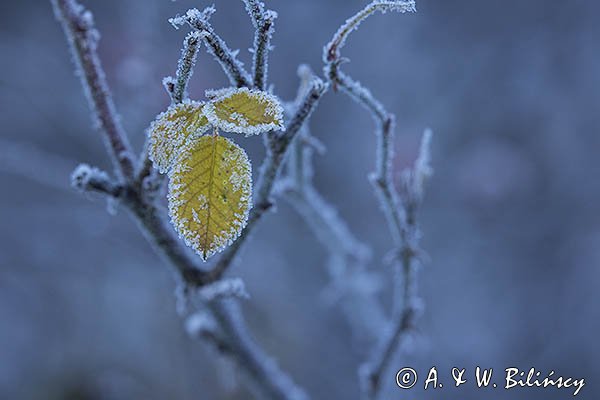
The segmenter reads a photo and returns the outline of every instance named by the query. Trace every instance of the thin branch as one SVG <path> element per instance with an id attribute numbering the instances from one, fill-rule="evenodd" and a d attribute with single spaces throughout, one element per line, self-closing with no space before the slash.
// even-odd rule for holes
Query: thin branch
<path id="1" fill-rule="evenodd" d="M 209 21 L 212 14 L 217 10 L 211 6 L 206 8 L 201 12 L 197 9 L 193 8 L 188 10 L 185 15 L 175 17 L 170 19 L 171 24 L 177 28 L 186 23 L 199 32 L 210 54 L 212 54 L 219 63 L 229 79 L 232 85 L 239 87 L 251 87 L 252 83 L 251 78 L 245 70 L 242 63 L 236 57 L 236 52 L 231 51 L 222 38 L 217 35 Z"/>
<path id="2" fill-rule="evenodd" d="M 361 242 L 357 240 L 335 208 L 324 199 L 314 187 L 311 180 L 305 175 L 301 182 L 295 182 L 291 176 L 283 182 L 281 194 L 304 220 L 320 243 L 328 250 L 329 259 L 326 265 L 331 281 L 325 297 L 331 303 L 339 303 L 347 319 L 357 336 L 369 342 L 375 341 L 378 337 L 381 329 L 386 326 L 386 317 L 382 306 L 376 297 L 381 286 L 380 276 L 368 270 L 369 248 Z M 310 151 L 306 144 L 298 140 L 293 143 L 302 150 L 302 169 L 308 169 Z M 296 161 L 297 155 L 289 160 L 290 164 Z"/>
<path id="3" fill-rule="evenodd" d="M 229 350 L 225 352 L 234 359 L 247 380 L 249 385 L 257 394 L 257 398 L 296 400 L 307 399 L 306 395 L 274 362 L 254 341 L 251 337 L 240 313 L 235 304 L 228 300 L 215 300 L 207 303 L 206 305 L 217 322 L 221 335 L 217 341 L 213 341 L 219 351 Z M 144 235 L 153 246 L 156 252 L 166 261 L 177 270 L 183 282 L 190 288 L 200 287 L 215 281 L 212 277 L 202 270 L 198 257 L 189 250 L 179 239 L 174 232 L 167 219 L 163 210 L 159 209 L 156 204 L 147 202 L 146 198 L 135 191 L 125 191 L 121 196 L 122 201 L 130 211 Z"/>
<path id="4" fill-rule="evenodd" d="M 402 1 L 400 0 L 374 0 L 360 11 L 347 20 L 338 30 L 325 48 L 324 55 L 324 61 L 327 63 L 337 62 L 340 58 L 340 50 L 344 45 L 347 38 L 352 31 L 357 29 L 361 22 L 378 10 L 383 13 L 390 11 L 395 11 L 403 13 L 408 12 L 416 12 L 415 0 Z"/>
<path id="5" fill-rule="evenodd" d="M 242 0 L 246 7 L 246 9 L 252 20 L 253 25 L 256 30 L 264 23 L 264 16 L 265 10 L 263 1 L 257 0 Z"/>
<path id="6" fill-rule="evenodd" d="M 120 122 L 106 79 L 104 71 L 97 53 L 97 46 L 99 34 L 95 28 L 92 13 L 74 0 L 52 0 L 53 7 L 57 18 L 62 26 L 71 48 L 78 72 L 81 78 L 83 88 L 88 98 L 92 112 L 101 130 L 118 177 L 122 180 L 128 180 L 133 177 L 134 169 L 134 162 L 126 134 Z"/>
<path id="7" fill-rule="evenodd" d="M 164 212 L 146 198 L 137 186 L 123 188 L 118 194 L 120 200 L 131 212 L 142 232 L 158 253 L 169 263 L 175 267 L 186 286 L 193 288 L 201 287 L 217 281 L 228 267 L 250 231 L 268 208 L 256 206 L 251 214 L 249 222 L 242 236 L 227 249 L 219 261 L 219 270 L 204 271 L 199 260 L 177 237 L 165 217 Z M 261 397 L 273 399 L 305 399 L 306 395 L 291 380 L 254 342 L 249 335 L 242 319 L 234 305 L 223 300 L 209 302 L 208 306 L 214 316 L 225 339 L 231 355 L 240 366 L 250 385 Z M 285 150 L 301 125 L 300 121 L 308 117 L 326 88 L 322 81 L 316 79 L 301 106 L 298 110 L 285 133 L 273 134 L 273 141 L 282 141 L 281 147 L 277 147 L 282 152 L 267 158 L 270 162 L 265 165 L 266 179 L 259 180 L 257 193 L 270 193 L 276 175 L 281 165 Z M 259 204 L 270 204 L 268 195 Z M 219 349 L 223 350 L 223 344 L 213 341 Z"/>
<path id="8" fill-rule="evenodd" d="M 274 31 L 274 22 L 277 17 L 277 13 L 271 10 L 265 10 L 263 2 L 256 0 L 243 0 L 246 5 L 247 13 L 251 16 L 255 32 L 253 50 L 254 55 L 253 62 L 254 87 L 264 91 L 266 86 L 268 70 L 268 55 L 271 48 L 270 42 Z"/>
<path id="9" fill-rule="evenodd" d="M 188 34 L 184 40 L 175 75 L 175 78 L 169 76 L 164 78 L 163 82 L 171 99 L 172 103 L 177 104 L 182 102 L 187 96 L 187 87 L 195 65 L 201 38 L 199 31 L 193 31 Z M 159 188 L 164 178 L 154 170 L 153 164 L 149 157 L 149 137 L 147 137 L 144 146 L 143 151 L 138 164 L 138 171 L 136 175 L 136 181 L 138 185 L 149 185 L 155 188 Z"/>
<path id="10" fill-rule="evenodd" d="M 199 287 L 216 281 L 202 269 L 198 259 L 178 238 L 170 225 L 163 209 L 147 196 L 147 186 L 132 182 L 113 184 L 106 173 L 88 166 L 80 166 L 74 174 L 73 179 L 76 186 L 82 190 L 90 190 L 99 191 L 117 199 L 130 211 L 142 232 L 160 256 L 177 270 L 183 282 L 189 287 Z M 227 349 L 240 367 L 257 397 L 261 398 L 276 399 L 302 400 L 308 398 L 305 394 L 251 338 L 236 304 L 230 300 L 219 299 L 207 302 L 207 308 L 216 322 L 219 332 L 218 340 L 211 341 L 221 350 Z M 109 111 L 108 116 L 115 117 L 114 108 L 108 94 L 103 76 L 99 72 L 99 61 L 95 52 L 95 41 L 89 41 L 93 32 L 94 37 L 98 34 L 92 29 L 91 14 L 73 1 L 63 0 L 52 0 L 56 11 L 65 29 L 66 36 L 72 44 L 76 54 L 81 56 L 82 70 L 87 74 L 92 74 L 91 79 L 84 79 L 84 87 L 91 81 L 90 93 L 98 110 L 99 118 L 103 120 L 105 108 Z M 133 164 L 128 157 L 128 168 L 123 167 L 121 172 L 130 178 L 133 171 Z M 121 138 L 119 125 L 112 125 L 117 130 L 105 129 L 109 137 L 111 132 L 117 132 L 116 138 Z M 118 146 L 110 146 L 109 152 L 120 156 L 125 153 L 118 151 Z M 122 156 L 119 165 L 124 162 Z"/>
<path id="11" fill-rule="evenodd" d="M 172 98 L 173 103 L 181 103 L 187 96 L 186 92 L 189 80 L 193 72 L 194 65 L 195 65 L 201 39 L 201 34 L 197 31 L 193 31 L 188 34 L 184 40 L 182 49 L 182 53 L 178 63 Z"/>
<path id="12" fill-rule="evenodd" d="M 275 361 L 265 355 L 263 351 L 248 334 L 248 329 L 244 322 L 237 302 L 230 300 L 223 300 L 209 303 L 210 308 L 222 331 L 229 330 L 226 334 L 227 342 L 231 347 L 232 351 L 231 355 L 242 368 L 243 376 L 257 399 L 304 400 L 308 400 L 307 394 L 290 379 L 280 368 Z"/>
<path id="13" fill-rule="evenodd" d="M 287 163 L 286 176 L 279 181 L 278 193 L 296 210 L 312 231 L 320 243 L 328 250 L 329 258 L 326 267 L 332 282 L 326 293 L 327 301 L 339 303 L 350 325 L 357 336 L 369 342 L 376 340 L 387 321 L 382 306 L 376 297 L 381 285 L 379 276 L 369 271 L 367 266 L 370 256 L 370 249 L 356 238 L 332 205 L 325 200 L 314 186 L 312 179 L 312 157 L 315 140 L 310 134 L 307 120 L 293 143 Z M 301 82 L 298 97 L 301 97 L 313 75 L 308 66 L 300 66 L 298 72 Z M 322 150 L 322 145 L 316 145 Z"/>
<path id="14" fill-rule="evenodd" d="M 210 311 L 200 311 L 190 316 L 186 321 L 186 327 L 190 336 L 201 338 L 213 344 L 216 350 L 224 356 L 232 358 L 240 365 L 245 366 L 241 370 L 248 386 L 257 398 L 295 400 L 308 400 L 307 395 L 300 389 L 286 376 L 281 374 L 278 366 L 273 360 L 265 359 L 260 350 L 251 338 L 246 334 L 247 330 L 241 317 L 240 311 L 236 303 L 229 301 L 208 302 Z M 224 331 L 224 327 L 228 328 L 229 332 Z"/>
<path id="15" fill-rule="evenodd" d="M 387 1 L 375 0 L 349 19 L 339 29 L 324 50 L 325 73 L 335 89 L 339 88 L 369 111 L 376 123 L 377 153 L 375 171 L 371 174 L 370 179 L 385 215 L 394 244 L 394 267 L 396 271 L 394 279 L 394 295 L 392 318 L 383 336 L 368 361 L 359 368 L 363 396 L 367 399 L 376 399 L 381 389 L 381 380 L 399 346 L 400 339 L 414 327 L 418 306 L 415 271 L 419 253 L 417 245 L 419 236 L 416 220 L 416 213 L 422 197 L 422 185 L 425 175 L 422 171 L 430 171 L 428 164 L 428 147 L 430 134 L 426 132 L 421 152 L 420 160 L 414 170 L 403 175 L 402 188 L 400 196 L 393 182 L 391 171 L 391 161 L 393 157 L 393 142 L 395 118 L 370 92 L 359 83 L 340 71 L 339 67 L 342 61 L 340 50 L 344 45 L 347 37 L 365 19 L 376 11 L 388 11 L 411 12 L 415 11 L 414 1 Z"/>
<path id="16" fill-rule="evenodd" d="M 335 74 L 329 76 L 343 91 L 369 111 L 376 122 L 377 153 L 375 170 L 370 176 L 370 180 L 380 201 L 380 205 L 385 214 L 390 232 L 396 247 L 402 246 L 400 233 L 403 218 L 399 204 L 398 196 L 391 177 L 391 161 L 393 157 L 393 149 L 395 116 L 387 112 L 381 103 L 373 97 L 369 90 L 363 87 L 340 71 L 336 70 Z"/>
<path id="17" fill-rule="evenodd" d="M 414 330 L 416 317 L 420 311 L 421 303 L 417 293 L 416 270 L 420 261 L 421 250 L 418 245 L 421 236 L 417 222 L 417 214 L 423 199 L 424 192 L 423 183 L 432 175 L 432 169 L 430 165 L 430 153 L 431 131 L 427 130 L 423 135 L 419 155 L 413 168 L 403 172 L 400 195 L 402 207 L 406 216 L 402 228 L 402 247 L 396 257 L 395 262 L 402 272 L 401 287 L 398 291 L 403 297 L 394 303 L 400 303 L 402 307 L 396 307 L 393 312 L 392 319 L 386 331 L 369 361 L 362 365 L 359 371 L 364 398 L 369 399 L 376 399 L 382 385 L 382 377 L 389 368 L 391 362 L 400 345 L 402 338 L 408 335 Z"/>
<path id="18" fill-rule="evenodd" d="M 277 176 L 280 172 L 283 160 L 292 141 L 297 135 L 306 119 L 310 116 L 328 87 L 321 79 L 315 78 L 309 83 L 309 88 L 290 121 L 283 132 L 268 132 L 267 137 L 267 154 L 260 169 L 258 180 L 254 189 L 254 207 L 251 211 L 246 227 L 242 231 L 239 238 L 224 251 L 211 270 L 209 281 L 219 280 L 232 262 L 243 244 L 254 229 L 256 224 L 273 205 L 273 201 L 271 197 Z"/>
<path id="19" fill-rule="evenodd" d="M 274 22 L 278 15 L 274 11 L 268 10 L 265 14 L 265 18 L 262 26 L 258 29 L 255 37 L 254 46 L 253 71 L 254 71 L 254 86 L 259 89 L 265 90 L 267 82 L 268 68 L 268 56 L 271 49 L 271 40 L 274 30 Z"/>
<path id="20" fill-rule="evenodd" d="M 123 186 L 111 179 L 107 173 L 95 167 L 90 166 L 86 164 L 79 164 L 71 175 L 71 186 L 77 190 L 83 192 L 96 192 L 107 195 L 111 197 L 118 197 L 123 189 Z"/>
<path id="21" fill-rule="evenodd" d="M 375 0 L 341 26 L 324 50 L 325 74 L 335 89 L 339 88 L 370 112 L 376 124 L 377 152 L 375 171 L 371 174 L 370 179 L 383 209 L 394 244 L 397 249 L 401 248 L 402 244 L 401 234 L 404 216 L 400 207 L 397 191 L 393 183 L 391 173 L 391 161 L 393 157 L 393 148 L 395 116 L 387 111 L 383 105 L 365 87 L 342 72 L 339 67 L 342 60 L 340 50 L 345 43 L 347 36 L 365 19 L 377 10 L 384 12 L 389 10 L 403 12 L 415 11 L 414 1 L 387 1 Z"/>

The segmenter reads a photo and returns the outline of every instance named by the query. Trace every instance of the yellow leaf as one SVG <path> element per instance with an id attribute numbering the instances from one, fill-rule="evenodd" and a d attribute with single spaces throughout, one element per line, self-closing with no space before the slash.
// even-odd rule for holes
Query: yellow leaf
<path id="1" fill-rule="evenodd" d="M 171 106 L 164 112 L 158 115 L 154 122 L 151 125 L 148 132 L 150 138 L 149 145 L 149 157 L 153 162 L 154 166 L 162 173 L 168 172 L 168 171 L 183 145 L 189 140 L 203 134 L 209 127 L 208 121 L 202 112 L 203 104 L 199 102 L 187 101 L 186 102 Z"/>
<path id="2" fill-rule="evenodd" d="M 204 260 L 228 246 L 236 239 L 247 222 L 248 214 L 252 204 L 251 164 L 245 151 L 230 140 L 216 135 L 207 135 L 189 143 L 173 165 L 170 173 L 169 194 L 169 212 L 172 222 L 179 234 L 188 246 L 192 247 Z"/>
<path id="3" fill-rule="evenodd" d="M 244 88 L 227 88 L 214 91 L 207 91 L 206 96 L 212 100 L 204 107 L 204 112 L 210 123 L 224 131 L 253 135 L 277 129 L 284 129 L 283 120 L 283 110 L 278 99 L 274 96 L 266 92 Z"/>

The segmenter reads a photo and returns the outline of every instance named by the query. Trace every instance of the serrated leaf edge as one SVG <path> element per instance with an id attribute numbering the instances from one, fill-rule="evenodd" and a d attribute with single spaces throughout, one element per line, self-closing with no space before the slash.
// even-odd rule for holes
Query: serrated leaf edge
<path id="1" fill-rule="evenodd" d="M 156 116 L 146 131 L 146 134 L 149 139 L 148 146 L 148 157 L 153 164 L 154 168 L 163 174 L 168 173 L 181 151 L 181 147 L 185 146 L 185 142 L 193 141 L 208 131 L 211 127 L 210 122 L 203 126 L 202 126 L 200 130 L 193 133 L 184 139 L 184 143 L 181 143 L 180 150 L 174 152 L 171 163 L 167 166 L 162 166 L 160 162 L 154 158 L 154 153 L 153 148 L 157 145 L 155 136 L 151 134 L 164 116 L 165 117 L 176 108 L 182 105 L 192 105 L 200 108 L 199 117 L 206 116 L 204 113 L 204 108 L 206 107 L 206 103 L 187 99 L 182 102 L 175 104 L 171 104 L 167 109 Z"/>
<path id="2" fill-rule="evenodd" d="M 247 206 L 242 216 L 242 222 L 241 227 L 237 230 L 226 240 L 219 244 L 216 248 L 203 251 L 198 247 L 201 247 L 190 238 L 195 235 L 184 235 L 187 233 L 192 233 L 184 224 L 188 221 L 184 218 L 180 218 L 177 212 L 178 208 L 182 201 L 178 199 L 174 199 L 172 193 L 179 188 L 174 186 L 178 184 L 172 176 L 177 173 L 183 173 L 191 168 L 181 160 L 188 157 L 190 152 L 193 147 L 194 141 L 188 141 L 181 150 L 177 158 L 169 172 L 168 209 L 169 218 L 177 233 L 187 246 L 191 248 L 205 261 L 215 254 L 221 252 L 238 239 L 247 224 L 250 212 L 253 207 L 253 192 L 252 169 L 252 164 L 244 148 L 238 145 L 231 139 L 221 136 L 224 139 L 233 144 L 242 150 L 242 155 L 246 162 L 245 164 L 249 179 L 248 185 L 251 190 L 247 197 L 239 200 L 246 201 Z"/>

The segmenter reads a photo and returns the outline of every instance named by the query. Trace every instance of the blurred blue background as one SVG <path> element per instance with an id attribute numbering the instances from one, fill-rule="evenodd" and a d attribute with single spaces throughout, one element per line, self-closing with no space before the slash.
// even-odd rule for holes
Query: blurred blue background
<path id="1" fill-rule="evenodd" d="M 579 398 L 598 399 L 600 369 L 598 287 L 600 280 L 600 134 L 600 96 L 599 5 L 591 1 L 447 1 L 418 0 L 416 15 L 375 15 L 352 35 L 343 53 L 351 60 L 343 69 L 366 85 L 398 117 L 394 170 L 398 172 L 414 161 L 421 132 L 427 127 L 434 129 L 433 162 L 435 170 L 421 214 L 423 245 L 430 259 L 420 272 L 420 293 L 426 305 L 413 351 L 394 360 L 396 370 L 408 364 L 423 372 L 435 364 L 446 377 L 450 367 L 522 367 L 587 379 Z M 62 33 L 48 2 L 27 0 L 0 5 L 0 244 L 0 399 L 247 399 L 247 391 L 236 383 L 234 367 L 203 345 L 187 337 L 176 312 L 173 274 L 158 260 L 123 209 L 111 217 L 102 198 L 81 196 L 69 188 L 68 175 L 80 161 L 110 169 L 100 137 L 91 126 L 89 112 Z M 328 277 L 323 267 L 328 255 L 294 211 L 283 201 L 262 223 L 229 275 L 243 277 L 252 298 L 242 304 L 255 338 L 317 399 L 357 399 L 356 369 L 369 350 L 354 339 L 338 309 L 322 303 Z M 99 50 L 125 126 L 135 147 L 140 150 L 148 123 L 169 104 L 160 79 L 173 73 L 185 32 L 173 30 L 166 19 L 191 7 L 207 7 L 208 1 L 89 0 L 102 36 Z M 312 132 L 327 145 L 327 154 L 316 158 L 316 186 L 335 205 L 358 238 L 373 247 L 372 269 L 389 274 L 381 260 L 392 244 L 367 178 L 374 164 L 375 144 L 371 117 L 345 96 L 329 92 L 312 118 Z M 320 73 L 322 48 L 343 21 L 367 2 L 354 0 L 266 2 L 278 12 L 269 79 L 280 97 L 291 100 L 297 88 L 296 65 L 306 63 Z M 472 388 L 400 392 L 389 375 L 386 398 L 532 399 L 568 399 L 572 390 L 476 390 Z M 240 1 L 215 1 L 214 27 L 249 66 L 253 29 Z M 191 97 L 202 98 L 204 90 L 228 85 L 218 65 L 202 50 L 190 86 Z M 237 139 L 248 151 L 256 168 L 264 154 L 261 139 Z M 389 289 L 382 291 L 381 300 L 389 304 Z"/>

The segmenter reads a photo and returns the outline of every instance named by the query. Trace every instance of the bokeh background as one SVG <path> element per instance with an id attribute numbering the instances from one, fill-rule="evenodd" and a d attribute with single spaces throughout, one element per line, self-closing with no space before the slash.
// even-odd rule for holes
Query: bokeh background
<path id="1" fill-rule="evenodd" d="M 429 260 L 420 271 L 420 293 L 426 305 L 413 351 L 393 361 L 398 369 L 408 364 L 423 372 L 435 364 L 450 387 L 449 367 L 522 367 L 587 379 L 579 398 L 598 399 L 599 362 L 600 204 L 600 111 L 599 4 L 587 0 L 543 1 L 419 0 L 417 15 L 375 15 L 353 35 L 343 53 L 352 61 L 343 68 L 366 85 L 398 117 L 395 169 L 396 173 L 414 161 L 421 132 L 427 127 L 434 129 L 433 160 L 435 170 L 420 217 Z M 92 128 L 87 107 L 61 31 L 48 2 L 28 0 L 0 4 L 0 399 L 246 399 L 249 395 L 236 381 L 234 368 L 201 343 L 187 337 L 176 312 L 173 274 L 158 260 L 123 209 L 111 215 L 103 198 L 81 196 L 68 187 L 68 174 L 80 161 L 110 169 L 99 135 Z M 316 399 L 356 399 L 358 391 L 356 369 L 370 349 L 356 342 L 338 308 L 324 305 L 326 251 L 294 211 L 282 201 L 276 213 L 266 217 L 229 275 L 243 277 L 252 298 L 242 304 L 254 336 Z M 140 150 L 148 122 L 169 103 L 160 79 L 173 73 L 185 32 L 173 30 L 166 19 L 189 8 L 211 5 L 206 1 L 88 0 L 102 34 L 100 51 L 124 124 L 134 145 Z M 372 246 L 372 269 L 388 277 L 389 272 L 381 260 L 392 245 L 367 177 L 374 163 L 375 143 L 371 118 L 345 96 L 329 92 L 312 119 L 312 132 L 327 145 L 327 154 L 316 158 L 316 186 L 347 220 L 356 237 Z M 279 14 L 269 77 L 278 95 L 289 100 L 296 94 L 296 65 L 305 62 L 320 72 L 322 47 L 343 21 L 366 3 L 358 0 L 267 1 Z M 394 387 L 391 374 L 385 398 L 538 399 L 568 399 L 572 390 L 475 390 L 472 386 L 405 393 Z M 240 1 L 216 1 L 215 28 L 250 66 L 251 25 Z M 205 89 L 228 85 L 217 64 L 203 50 L 189 88 L 192 97 L 201 98 Z M 264 155 L 260 139 L 239 139 L 257 166 Z M 384 287 L 380 297 L 387 305 L 390 291 Z"/>

